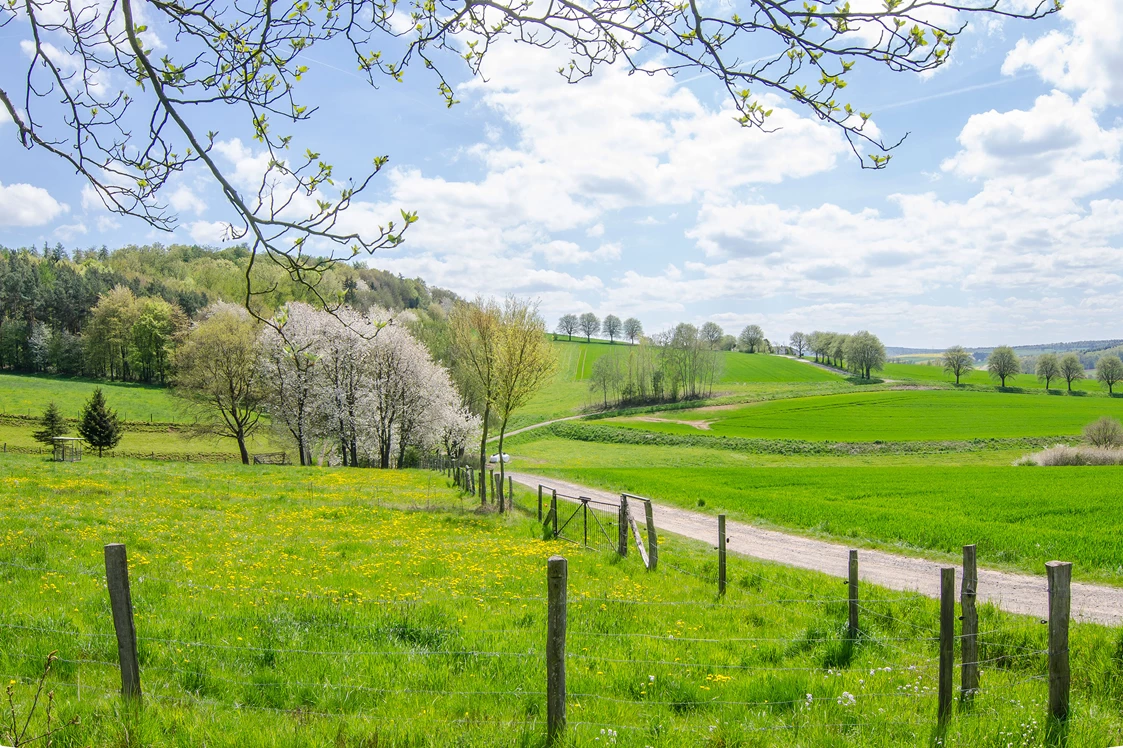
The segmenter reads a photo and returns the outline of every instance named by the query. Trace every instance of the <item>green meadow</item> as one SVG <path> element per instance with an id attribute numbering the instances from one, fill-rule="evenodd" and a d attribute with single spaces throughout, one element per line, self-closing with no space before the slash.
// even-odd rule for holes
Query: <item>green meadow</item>
<path id="1" fill-rule="evenodd" d="M 798 532 L 914 554 L 955 560 L 964 544 L 977 543 L 979 564 L 1042 574 L 1046 560 L 1073 560 L 1075 578 L 1123 585 L 1123 507 L 1119 499 L 1119 470 L 1113 467 L 1037 468 L 1002 466 L 881 466 L 871 467 L 807 467 L 800 469 L 761 467 L 749 470 L 718 466 L 702 468 L 536 468 L 540 472 L 587 485 L 633 493 L 688 508 Z"/>
<path id="2" fill-rule="evenodd" d="M 116 383 L 91 380 L 0 373 L 0 414 L 39 416 L 48 402 L 54 401 L 65 418 L 77 418 L 86 402 L 96 388 L 101 387 L 111 408 L 116 409 L 123 420 L 163 423 L 182 422 L 186 420 L 181 404 L 167 388 L 131 383 Z"/>
<path id="3" fill-rule="evenodd" d="M 36 679 L 49 652 L 59 653 L 47 681 L 55 720 L 81 720 L 54 736 L 54 746 L 521 746 L 544 746 L 545 559 L 560 552 L 569 558 L 568 746 L 899 745 L 929 740 L 935 727 L 935 601 L 866 587 L 859 641 L 848 640 L 837 578 L 731 558 L 729 594 L 715 599 L 713 549 L 665 537 L 659 571 L 645 572 L 634 552 L 624 559 L 541 538 L 541 529 L 522 514 L 481 513 L 434 472 L 156 464 L 112 459 L 63 465 L 6 455 L 0 480 L 0 583 L 6 594 L 0 623 L 0 675 L 8 680 L 20 720 L 33 701 Z M 991 746 L 1040 742 L 1044 733 L 1043 627 L 983 606 L 983 687 L 972 708 L 956 709 L 944 745 Z M 1077 625 L 1074 629 L 1074 696 L 1070 746 L 1105 746 L 1123 737 L 1123 672 L 1113 658 L 1118 636 L 1100 627 Z M 104 543 L 127 543 L 144 701 L 131 707 L 120 702 L 116 647 L 102 569 Z M 42 728 L 42 707 L 31 725 Z"/>
<path id="4" fill-rule="evenodd" d="M 920 441 L 1079 435 L 1086 424 L 1102 416 L 1123 417 L 1123 399 L 1099 397 L 1072 397 L 993 392 L 930 390 L 899 390 L 802 397 L 743 405 L 668 411 L 654 416 L 613 418 L 604 422 L 623 427 L 664 433 L 781 439 L 849 441 Z"/>

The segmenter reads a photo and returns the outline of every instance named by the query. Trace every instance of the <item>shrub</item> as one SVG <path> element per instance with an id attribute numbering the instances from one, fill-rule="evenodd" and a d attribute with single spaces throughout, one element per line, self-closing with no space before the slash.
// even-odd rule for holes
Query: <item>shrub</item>
<path id="1" fill-rule="evenodd" d="M 1037 453 L 1024 456 L 1015 461 L 1014 465 L 1025 466 L 1100 466 L 1123 465 L 1123 449 L 1115 449 L 1103 447 L 1072 447 L 1065 445 L 1058 445 Z"/>
<path id="2" fill-rule="evenodd" d="M 1123 427 L 1118 420 L 1105 416 L 1084 428 L 1084 436 L 1091 444 L 1097 447 L 1116 447 L 1123 446 Z"/>

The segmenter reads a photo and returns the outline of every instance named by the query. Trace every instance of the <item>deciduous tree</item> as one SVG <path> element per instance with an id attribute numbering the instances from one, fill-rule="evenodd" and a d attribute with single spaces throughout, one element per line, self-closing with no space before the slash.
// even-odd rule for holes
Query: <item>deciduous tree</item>
<path id="1" fill-rule="evenodd" d="M 566 335 L 571 342 L 572 336 L 579 328 L 579 321 L 577 316 L 573 314 L 566 314 L 561 317 L 558 322 L 557 331 Z"/>
<path id="2" fill-rule="evenodd" d="M 807 337 L 804 333 L 796 331 L 792 333 L 789 340 L 790 347 L 795 351 L 797 357 L 802 358 L 804 351 L 807 346 Z"/>
<path id="3" fill-rule="evenodd" d="M 1045 353 L 1038 356 L 1036 361 L 1035 370 L 1036 375 L 1039 381 L 1043 381 L 1045 385 L 1045 389 L 1048 390 L 1051 380 L 1061 377 L 1061 369 L 1058 357 L 1053 353 Z"/>
<path id="4" fill-rule="evenodd" d="M 195 417 L 194 432 L 233 439 L 237 442 L 242 463 L 249 464 L 250 458 L 246 442 L 260 425 L 261 407 L 265 394 L 260 375 L 258 333 L 254 322 L 243 308 L 226 303 L 218 303 L 205 310 L 200 321 L 195 324 L 176 353 L 176 388 L 188 404 L 188 409 Z"/>
<path id="5" fill-rule="evenodd" d="M 545 339 L 545 324 L 538 312 L 538 303 L 508 295 L 501 314 L 498 360 L 498 382 L 496 404 L 499 427 L 498 451 L 502 457 L 505 436 L 511 415 L 527 403 L 553 375 L 557 368 L 556 353 Z M 499 464 L 501 479 L 505 477 L 505 464 L 501 457 Z"/>
<path id="6" fill-rule="evenodd" d="M 987 369 L 992 379 L 1000 382 L 1000 386 L 1005 388 L 1007 379 L 1015 377 L 1020 373 L 1021 365 L 1019 358 L 1012 348 L 1008 346 L 999 346 L 992 351 L 987 362 Z"/>
<path id="7" fill-rule="evenodd" d="M 721 350 L 721 343 L 724 336 L 724 330 L 717 324 L 709 320 L 701 326 L 699 333 L 702 342 L 712 350 Z"/>
<path id="8" fill-rule="evenodd" d="M 455 372 L 465 395 L 474 405 L 481 418 L 479 467 L 481 476 L 486 474 L 488 455 L 487 444 L 490 420 L 499 392 L 500 349 L 502 344 L 501 309 L 495 301 L 478 296 L 473 303 L 457 303 L 449 317 L 451 343 L 454 354 Z M 486 504 L 488 489 L 486 480 L 479 480 L 480 504 Z"/>
<path id="9" fill-rule="evenodd" d="M 1060 358 L 1060 374 L 1066 381 L 1068 393 L 1072 391 L 1072 382 L 1085 379 L 1085 372 L 1084 367 L 1078 355 L 1074 353 L 1068 353 Z"/>
<path id="10" fill-rule="evenodd" d="M 759 350 L 764 340 L 764 335 L 762 329 L 756 324 L 745 326 L 739 336 L 739 343 L 742 350 L 749 353 L 754 353 Z"/>
<path id="11" fill-rule="evenodd" d="M 634 344 L 643 337 L 643 327 L 640 321 L 636 317 L 631 317 L 624 321 L 624 336 L 628 339 L 631 344 Z"/>
<path id="12" fill-rule="evenodd" d="M 879 371 L 883 368 L 886 361 L 886 350 L 877 336 L 867 331 L 860 331 L 852 335 L 845 336 L 844 351 L 844 357 L 853 372 L 865 379 L 870 379 L 873 371 Z"/>
<path id="13" fill-rule="evenodd" d="M 614 343 L 615 339 L 620 336 L 622 329 L 622 323 L 620 319 L 614 315 L 609 314 L 603 319 L 602 329 L 603 333 L 609 337 L 610 343 Z"/>
<path id="14" fill-rule="evenodd" d="M 956 345 L 949 348 L 942 354 L 941 358 L 944 372 L 955 376 L 955 381 L 957 385 L 961 383 L 961 377 L 968 374 L 974 370 L 974 357 L 961 346 Z"/>
<path id="15" fill-rule="evenodd" d="M 591 336 L 598 333 L 601 328 L 600 322 L 597 316 L 593 312 L 588 312 L 581 315 L 579 321 L 580 330 L 586 335 L 587 342 L 591 342 Z"/>
<path id="16" fill-rule="evenodd" d="M 1097 363 L 1096 370 L 1097 380 L 1104 386 L 1108 388 L 1109 394 L 1113 394 L 1113 387 L 1123 379 L 1123 362 L 1117 355 L 1109 354 L 1100 357 Z"/>

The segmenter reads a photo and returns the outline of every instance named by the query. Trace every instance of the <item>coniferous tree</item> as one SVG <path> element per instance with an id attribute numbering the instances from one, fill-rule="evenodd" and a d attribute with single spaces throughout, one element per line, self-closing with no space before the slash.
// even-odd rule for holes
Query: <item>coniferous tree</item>
<path id="1" fill-rule="evenodd" d="M 37 441 L 46 445 L 53 445 L 54 437 L 65 436 L 68 432 L 68 428 L 55 403 L 50 401 L 40 420 L 41 429 L 33 433 L 33 438 Z"/>
<path id="2" fill-rule="evenodd" d="M 101 388 L 97 388 L 83 410 L 78 429 L 81 436 L 90 446 L 98 448 L 98 456 L 102 457 L 104 449 L 111 449 L 117 446 L 122 436 L 122 431 L 116 411 L 110 410 L 107 405 Z"/>

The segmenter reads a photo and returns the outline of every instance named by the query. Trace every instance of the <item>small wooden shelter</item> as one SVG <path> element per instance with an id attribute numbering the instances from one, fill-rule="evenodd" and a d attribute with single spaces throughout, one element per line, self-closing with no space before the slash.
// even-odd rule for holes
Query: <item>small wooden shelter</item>
<path id="1" fill-rule="evenodd" d="M 75 437 L 53 437 L 53 460 L 57 462 L 73 462 L 80 461 L 82 457 L 82 439 Z"/>

